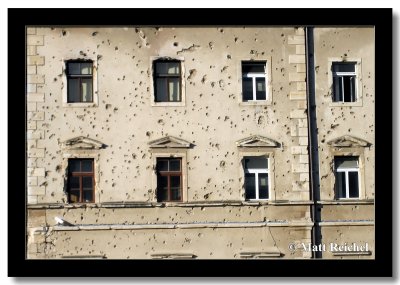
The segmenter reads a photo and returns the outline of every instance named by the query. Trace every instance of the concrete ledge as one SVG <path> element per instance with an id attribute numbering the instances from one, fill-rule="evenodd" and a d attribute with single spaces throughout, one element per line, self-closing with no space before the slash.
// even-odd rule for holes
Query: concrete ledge
<path id="1" fill-rule="evenodd" d="M 82 203 L 71 204 L 51 203 L 44 203 L 32 205 L 28 205 L 28 209 L 61 209 L 65 208 L 68 209 L 91 208 L 111 208 L 109 209 L 118 208 L 148 208 L 187 207 L 221 207 L 230 206 L 234 207 L 247 206 L 266 206 L 270 205 L 274 206 L 295 205 L 310 205 L 314 203 L 309 200 L 268 200 L 266 201 L 227 201 L 223 202 L 217 201 L 213 202 L 213 201 L 208 202 L 204 201 L 200 202 L 166 203 L 138 202 L 127 203 L 123 202 L 101 203 L 90 203 L 86 204 Z"/>
<path id="2" fill-rule="evenodd" d="M 375 224 L 376 223 L 372 220 L 338 220 L 334 221 L 324 221 L 317 223 L 321 226 L 374 226 Z"/>
<path id="3" fill-rule="evenodd" d="M 319 201 L 316 203 L 323 205 L 372 205 L 374 204 L 374 200 L 334 200 L 332 201 Z"/>
<path id="4" fill-rule="evenodd" d="M 61 226 L 57 225 L 52 228 L 53 231 L 79 231 L 102 230 L 135 230 L 158 229 L 184 229 L 207 228 L 242 228 L 269 227 L 312 227 L 314 223 L 310 222 L 299 222 L 277 221 L 268 221 L 266 222 L 215 222 L 176 224 L 129 224 L 131 225 L 123 224 L 106 224 L 96 225 L 92 224 L 88 225 Z"/>

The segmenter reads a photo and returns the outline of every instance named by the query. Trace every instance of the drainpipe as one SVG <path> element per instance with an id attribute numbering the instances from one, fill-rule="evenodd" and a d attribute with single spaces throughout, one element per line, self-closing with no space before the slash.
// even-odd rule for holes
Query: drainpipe
<path id="1" fill-rule="evenodd" d="M 314 224 L 312 229 L 311 238 L 312 247 L 321 245 L 321 229 L 319 223 L 321 220 L 321 209 L 318 203 L 320 200 L 320 188 L 318 142 L 318 134 L 316 110 L 315 89 L 314 44 L 313 27 L 305 27 L 306 62 L 307 108 L 309 149 L 309 157 L 310 165 L 309 163 L 310 183 L 310 199 L 313 203 L 311 206 L 311 217 Z M 322 252 L 318 251 L 312 251 L 312 258 L 322 258 Z"/>

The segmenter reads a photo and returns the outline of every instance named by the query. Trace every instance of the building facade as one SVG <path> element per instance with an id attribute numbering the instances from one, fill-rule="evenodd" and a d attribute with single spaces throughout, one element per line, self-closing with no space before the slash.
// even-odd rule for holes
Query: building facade
<path id="1" fill-rule="evenodd" d="M 211 259 L 264 258 L 374 258 L 374 28 L 238 27 L 97 27 L 75 28 L 27 27 L 27 258 L 108 258 L 129 259 L 192 258 Z M 354 246 L 345 250 L 314 250 L 324 243 L 327 247 Z"/>

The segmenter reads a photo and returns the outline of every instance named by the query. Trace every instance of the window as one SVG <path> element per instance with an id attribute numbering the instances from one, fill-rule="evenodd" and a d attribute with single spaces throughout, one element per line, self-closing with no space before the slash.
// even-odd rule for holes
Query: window
<path id="1" fill-rule="evenodd" d="M 356 91 L 357 93 L 356 74 L 356 62 L 332 62 L 333 87 L 333 102 L 356 102 L 357 100 Z"/>
<path id="2" fill-rule="evenodd" d="M 67 64 L 67 103 L 77 103 L 81 102 L 85 103 L 89 102 L 93 102 L 93 61 L 68 61 Z"/>
<path id="3" fill-rule="evenodd" d="M 70 203 L 89 202 L 94 202 L 94 159 L 68 159 L 68 194 Z"/>
<path id="4" fill-rule="evenodd" d="M 157 167 L 156 165 L 157 173 L 157 202 L 178 201 L 182 201 L 182 175 L 181 158 L 157 158 Z"/>
<path id="5" fill-rule="evenodd" d="M 359 161 L 358 157 L 350 156 L 345 156 L 341 157 L 335 157 L 335 175 L 336 195 L 338 199 L 345 198 L 359 198 Z"/>
<path id="6" fill-rule="evenodd" d="M 154 82 L 155 98 L 155 102 L 182 102 L 181 79 L 181 62 L 177 60 L 157 60 L 153 62 L 154 66 Z"/>
<path id="7" fill-rule="evenodd" d="M 257 157 L 253 156 L 251 157 L 244 157 L 245 186 L 245 196 L 246 200 L 254 200 L 269 199 L 269 179 L 268 162 L 268 158 L 264 157 Z"/>
<path id="8" fill-rule="evenodd" d="M 266 61 L 262 62 L 242 62 L 242 88 L 243 100 L 244 102 L 249 101 L 258 101 L 267 100 L 266 75 Z"/>

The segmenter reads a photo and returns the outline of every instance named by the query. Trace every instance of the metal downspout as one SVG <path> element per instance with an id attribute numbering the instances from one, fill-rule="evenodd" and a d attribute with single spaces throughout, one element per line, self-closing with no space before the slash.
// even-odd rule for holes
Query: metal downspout
<path id="1" fill-rule="evenodd" d="M 314 44 L 313 27 L 306 27 L 305 30 L 306 57 L 307 99 L 307 108 L 309 148 L 310 172 L 310 199 L 314 202 L 311 206 L 311 215 L 313 223 L 314 223 L 311 236 L 312 247 L 319 246 L 321 243 L 321 230 L 319 224 L 321 220 L 321 211 L 319 203 L 320 199 L 319 166 L 318 143 L 318 134 L 316 110 L 315 90 L 314 55 Z M 312 258 L 322 258 L 322 252 L 318 251 L 312 251 Z"/>

